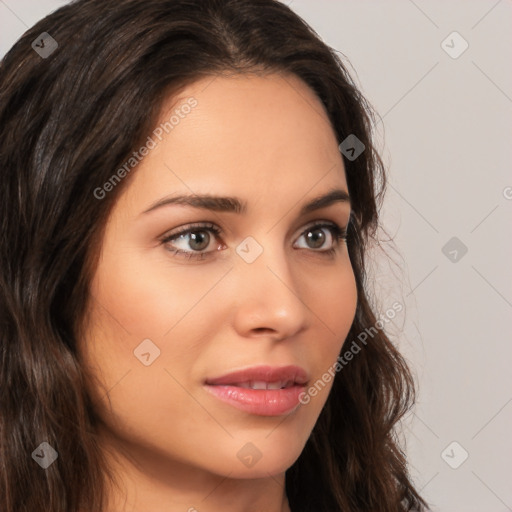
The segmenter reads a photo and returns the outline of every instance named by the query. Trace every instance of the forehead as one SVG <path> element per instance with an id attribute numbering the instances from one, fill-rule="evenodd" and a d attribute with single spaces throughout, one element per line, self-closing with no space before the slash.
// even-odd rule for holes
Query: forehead
<path id="1" fill-rule="evenodd" d="M 244 195 L 250 203 L 251 196 L 285 194 L 298 200 L 314 187 L 312 196 L 331 188 L 346 188 L 343 161 L 338 149 L 338 143 L 324 107 L 313 91 L 295 75 L 243 75 L 206 77 L 181 90 L 179 95 L 168 99 L 164 104 L 155 128 L 161 139 L 153 137 L 157 145 L 142 161 L 137 170 L 134 184 L 140 196 L 150 196 L 156 191 L 161 194 L 178 192 Z"/>
<path id="2" fill-rule="evenodd" d="M 194 98 L 198 104 L 176 129 L 175 144 L 187 143 L 195 148 L 195 154 L 202 154 L 201 146 L 207 145 L 210 157 L 223 156 L 221 149 L 229 149 L 242 158 L 250 152 L 258 153 L 261 158 L 285 159 L 294 153 L 298 158 L 313 151 L 332 150 L 333 143 L 337 146 L 334 134 L 324 107 L 312 90 L 295 75 L 236 75 L 229 77 L 210 77 L 202 79 L 184 90 L 169 106 L 165 105 L 160 116 L 160 123 L 164 122 L 178 105 L 189 98 Z M 220 150 L 214 152 L 210 144 Z"/>

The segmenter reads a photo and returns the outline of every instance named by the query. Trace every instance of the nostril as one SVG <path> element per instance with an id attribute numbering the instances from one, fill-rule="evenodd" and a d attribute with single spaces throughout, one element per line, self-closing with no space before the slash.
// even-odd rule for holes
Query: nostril
<path id="1" fill-rule="evenodd" d="M 255 328 L 254 331 L 255 332 L 259 334 L 262 333 L 267 333 L 265 332 L 272 330 L 268 328 Z"/>

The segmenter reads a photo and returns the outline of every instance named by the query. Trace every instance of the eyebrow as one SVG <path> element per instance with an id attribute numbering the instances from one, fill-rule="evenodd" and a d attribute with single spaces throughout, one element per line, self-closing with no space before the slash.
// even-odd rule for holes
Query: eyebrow
<path id="1" fill-rule="evenodd" d="M 207 194 L 203 195 L 182 195 L 165 197 L 155 202 L 147 209 L 142 213 L 148 213 L 165 206 L 174 205 L 183 205 L 195 208 L 219 212 L 224 212 L 242 214 L 247 213 L 247 203 L 235 197 L 227 197 L 211 195 Z M 302 206 L 300 211 L 300 215 L 305 215 L 309 213 L 332 205 L 336 203 L 345 203 L 350 205 L 350 197 L 347 191 L 340 189 L 333 189 L 327 193 L 311 200 Z"/>

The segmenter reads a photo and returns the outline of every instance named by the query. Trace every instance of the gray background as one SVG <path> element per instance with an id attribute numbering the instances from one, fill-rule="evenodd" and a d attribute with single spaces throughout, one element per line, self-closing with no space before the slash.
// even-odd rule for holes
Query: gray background
<path id="1" fill-rule="evenodd" d="M 372 275 L 375 286 L 375 303 L 383 314 L 396 300 L 405 306 L 403 311 L 385 327 L 412 365 L 420 388 L 416 407 L 404 423 L 404 435 L 414 480 L 435 511 L 493 512 L 512 511 L 512 381 L 511 363 L 512 305 L 512 243 L 511 232 L 512 200 L 511 149 L 512 73 L 512 1 L 426 1 L 286 0 L 320 35 L 325 42 L 347 56 L 351 73 L 382 119 L 376 123 L 378 145 L 389 172 L 389 185 L 384 207 L 381 250 L 374 250 Z M 4 54 L 29 26 L 65 2 L 56 0 L 0 0 L 0 55 Z M 465 40 L 469 46 L 461 55 Z"/>

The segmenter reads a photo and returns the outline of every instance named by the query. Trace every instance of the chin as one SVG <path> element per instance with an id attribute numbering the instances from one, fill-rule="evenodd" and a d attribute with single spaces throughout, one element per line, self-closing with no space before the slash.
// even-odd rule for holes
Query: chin
<path id="1" fill-rule="evenodd" d="M 296 439 L 292 442 L 285 442 L 280 439 L 271 440 L 272 435 L 266 439 L 262 436 L 261 442 L 255 439 L 253 442 L 249 441 L 244 441 L 240 446 L 237 441 L 234 455 L 236 456 L 234 465 L 232 452 L 224 459 L 226 463 L 222 465 L 220 473 L 227 475 L 231 478 L 250 479 L 267 478 L 271 476 L 283 474 L 293 465 L 300 455 L 303 448 L 303 444 L 298 443 Z M 263 435 L 267 436 L 268 432 Z"/>

